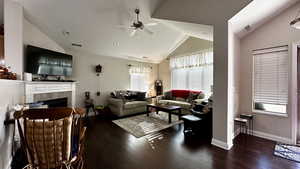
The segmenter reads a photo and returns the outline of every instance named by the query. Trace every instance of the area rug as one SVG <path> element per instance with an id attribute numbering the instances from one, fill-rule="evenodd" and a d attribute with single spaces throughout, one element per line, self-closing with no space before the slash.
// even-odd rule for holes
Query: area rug
<path id="1" fill-rule="evenodd" d="M 112 121 L 122 128 L 136 137 L 139 138 L 152 133 L 157 132 L 175 125 L 182 123 L 183 121 L 178 119 L 178 116 L 174 115 L 172 115 L 172 123 L 168 124 L 168 113 L 162 112 L 157 113 L 159 114 L 153 113 L 149 113 L 149 117 L 145 114 L 126 118 Z"/>
<path id="2" fill-rule="evenodd" d="M 287 144 L 277 143 L 275 147 L 274 154 L 275 156 L 279 156 L 279 157 L 294 161 L 299 162 L 300 162 L 300 147 L 295 145 L 291 145 Z"/>

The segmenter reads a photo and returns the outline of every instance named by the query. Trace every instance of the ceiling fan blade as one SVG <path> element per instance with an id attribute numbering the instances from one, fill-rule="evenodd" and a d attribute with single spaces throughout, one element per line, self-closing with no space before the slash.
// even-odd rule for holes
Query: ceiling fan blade
<path id="1" fill-rule="evenodd" d="M 143 30 L 147 33 L 151 35 L 154 33 L 146 27 L 144 27 Z"/>
<path id="2" fill-rule="evenodd" d="M 153 23 L 148 23 L 144 25 L 146 26 L 155 26 L 159 24 L 155 22 L 151 22 Z"/>
<path id="3" fill-rule="evenodd" d="M 131 37 L 135 35 L 137 31 L 135 28 L 130 34 Z"/>

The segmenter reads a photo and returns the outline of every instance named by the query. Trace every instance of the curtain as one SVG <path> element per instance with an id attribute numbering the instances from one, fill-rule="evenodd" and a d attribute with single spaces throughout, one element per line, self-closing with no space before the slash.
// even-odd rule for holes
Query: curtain
<path id="1" fill-rule="evenodd" d="M 170 59 L 170 68 L 173 69 L 185 68 L 196 67 L 213 64 L 213 49 L 207 49 L 198 52 L 195 54 L 190 55 L 186 56 L 180 56 L 174 57 Z"/>
<path id="2" fill-rule="evenodd" d="M 211 87 L 213 84 L 213 54 L 212 49 L 207 49 L 209 50 L 204 50 L 192 55 L 175 57 L 170 59 L 171 77 L 171 81 L 172 89 L 180 89 L 197 90 L 204 91 L 208 96 L 211 92 Z"/>
<path id="3" fill-rule="evenodd" d="M 150 67 L 146 65 L 131 65 L 129 69 L 129 73 L 132 74 L 149 74 L 151 71 L 151 67 Z"/>

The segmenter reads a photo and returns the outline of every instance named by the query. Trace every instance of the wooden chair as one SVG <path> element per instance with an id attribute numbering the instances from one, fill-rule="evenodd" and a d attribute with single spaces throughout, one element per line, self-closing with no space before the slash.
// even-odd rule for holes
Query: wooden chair
<path id="1" fill-rule="evenodd" d="M 76 169 L 82 169 L 85 167 L 84 154 L 84 137 L 86 129 L 83 125 L 81 118 L 84 114 L 84 111 L 77 109 L 77 110 L 70 108 L 51 108 L 47 109 L 31 109 L 18 112 L 14 114 L 17 123 L 21 141 L 29 163 L 25 168 L 36 169 Z"/>

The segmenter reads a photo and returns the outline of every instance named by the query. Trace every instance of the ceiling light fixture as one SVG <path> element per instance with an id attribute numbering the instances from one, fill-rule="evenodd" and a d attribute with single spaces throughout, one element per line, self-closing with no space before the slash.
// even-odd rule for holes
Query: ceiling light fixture
<path id="1" fill-rule="evenodd" d="M 296 29 L 300 29 L 300 20 L 299 13 L 300 15 L 300 10 L 299 10 L 294 20 L 290 22 L 290 26 Z"/>

